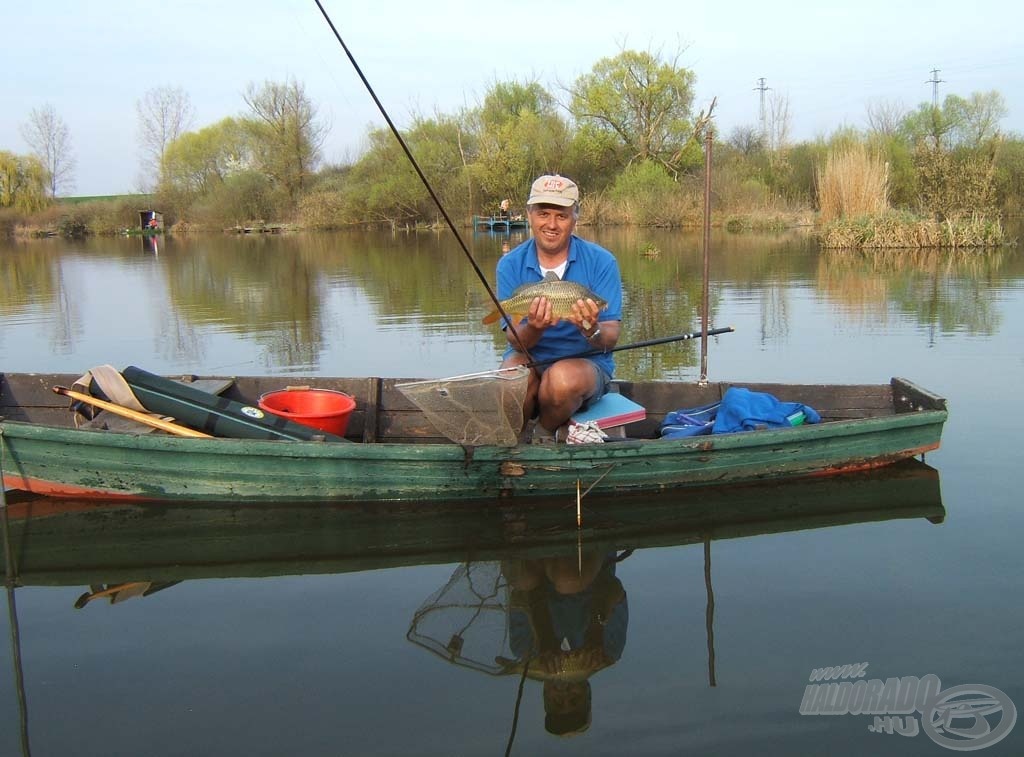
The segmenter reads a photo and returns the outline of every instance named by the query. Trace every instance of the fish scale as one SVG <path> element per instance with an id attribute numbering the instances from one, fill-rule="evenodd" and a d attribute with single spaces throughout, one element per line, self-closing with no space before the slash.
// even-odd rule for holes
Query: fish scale
<path id="1" fill-rule="evenodd" d="M 567 318 L 572 312 L 572 307 L 578 300 L 592 299 L 600 309 L 604 309 L 608 303 L 583 284 L 560 279 L 550 271 L 542 281 L 523 285 L 514 290 L 508 299 L 500 301 L 501 307 L 511 318 L 521 318 L 528 314 L 532 301 L 538 297 L 545 297 L 552 304 L 552 315 L 559 319 Z M 500 318 L 500 312 L 496 307 L 482 320 L 484 324 L 494 323 Z"/>

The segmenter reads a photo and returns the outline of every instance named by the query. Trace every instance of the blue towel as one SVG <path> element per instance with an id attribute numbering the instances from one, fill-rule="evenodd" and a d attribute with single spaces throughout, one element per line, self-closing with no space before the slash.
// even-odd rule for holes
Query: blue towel
<path id="1" fill-rule="evenodd" d="M 812 408 L 804 404 L 793 402 L 781 402 L 771 394 L 752 391 L 741 387 L 731 387 L 725 392 L 713 424 L 712 433 L 725 433 L 773 427 L 789 427 L 807 423 L 820 423 L 820 415 Z"/>

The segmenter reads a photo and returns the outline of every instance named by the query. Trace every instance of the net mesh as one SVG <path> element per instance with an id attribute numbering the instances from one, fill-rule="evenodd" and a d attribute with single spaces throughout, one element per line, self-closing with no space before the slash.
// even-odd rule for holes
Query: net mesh
<path id="1" fill-rule="evenodd" d="M 507 617 L 508 612 L 509 588 L 499 562 L 465 562 L 456 569 L 447 584 L 430 596 L 415 613 L 407 633 L 408 640 L 436 654 L 449 662 L 493 675 L 508 673 L 508 665 L 503 661 L 511 656 Z"/>
<path id="2" fill-rule="evenodd" d="M 427 380 L 398 384 L 397 388 L 422 411 L 439 432 L 456 443 L 474 446 L 488 445 L 515 446 L 523 423 L 523 409 L 529 378 L 529 369 L 522 366 L 434 380 Z"/>

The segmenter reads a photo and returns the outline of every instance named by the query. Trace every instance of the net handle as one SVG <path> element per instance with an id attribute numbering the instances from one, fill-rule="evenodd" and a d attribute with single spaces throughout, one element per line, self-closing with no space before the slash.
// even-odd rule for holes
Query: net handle
<path id="1" fill-rule="evenodd" d="M 490 370 L 437 379 L 427 379 L 395 384 L 396 388 L 401 388 L 418 386 L 426 384 L 465 380 L 477 378 L 493 377 L 505 380 L 513 380 L 519 378 L 522 372 L 526 370 L 528 366 L 511 366 L 509 367 L 499 368 Z M 502 374 L 516 374 L 514 375 L 500 375 Z"/>

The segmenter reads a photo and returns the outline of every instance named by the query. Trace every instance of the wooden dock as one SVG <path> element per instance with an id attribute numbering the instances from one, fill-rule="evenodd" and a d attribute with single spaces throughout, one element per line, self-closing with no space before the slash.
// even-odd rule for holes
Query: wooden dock
<path id="1" fill-rule="evenodd" d="M 247 234 L 267 233 L 276 234 L 282 233 L 285 229 L 284 224 L 263 224 L 254 226 L 242 226 L 238 225 L 223 229 L 224 233 Z"/>
<path id="2" fill-rule="evenodd" d="M 528 225 L 525 217 L 521 216 L 501 217 L 503 216 L 473 216 L 473 225 L 475 230 L 493 232 L 507 232 L 513 229 L 526 229 Z"/>

